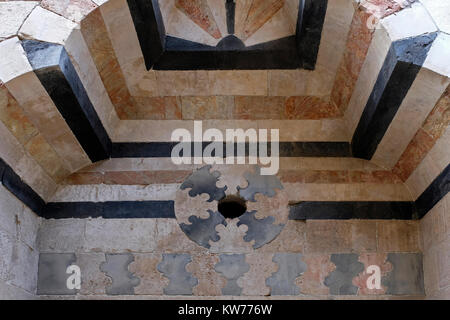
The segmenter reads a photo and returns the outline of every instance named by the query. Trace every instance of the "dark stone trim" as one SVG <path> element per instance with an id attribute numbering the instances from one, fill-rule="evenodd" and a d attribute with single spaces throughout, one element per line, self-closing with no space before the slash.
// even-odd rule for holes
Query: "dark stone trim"
<path id="1" fill-rule="evenodd" d="M 127 0 L 146 64 L 147 69 L 166 70 L 237 70 L 292 69 L 303 68 L 313 70 L 316 63 L 328 1 L 324 0 L 301 0 L 299 8 L 299 18 L 296 29 L 297 35 L 248 47 L 224 46 L 222 42 L 230 36 L 224 38 L 217 47 L 213 47 L 166 35 L 163 21 L 157 0 Z M 230 35 L 234 34 L 234 1 L 224 1 L 227 11 L 227 24 Z"/>
<path id="2" fill-rule="evenodd" d="M 13 171 L 11 167 L 0 158 L 0 181 L 4 187 L 38 215 L 44 218 L 51 219 L 76 218 L 94 218 L 98 217 L 107 218 L 175 218 L 174 201 L 119 201 L 97 202 L 53 202 L 47 203 Z M 344 201 L 339 202 L 315 201 L 306 201 L 291 205 L 289 219 L 294 220 L 323 219 L 390 219 L 415 220 L 423 218 L 427 212 L 450 191 L 450 164 L 442 172 L 415 202 L 408 202 L 382 201 L 378 202 L 356 201 L 352 202 Z"/>
<path id="3" fill-rule="evenodd" d="M 80 144 L 92 162 L 103 160 L 109 158 L 111 146 L 111 141 L 98 116 L 72 64 L 68 55 L 63 46 L 59 45 L 31 40 L 23 40 L 22 45 L 33 68 L 35 73 L 57 108 L 74 134 Z"/>
<path id="4" fill-rule="evenodd" d="M 395 202 L 391 201 L 373 202 L 358 201 L 352 202 L 341 201 L 337 202 L 305 201 L 291 206 L 290 209 L 289 220 L 296 220 L 330 219 L 340 220 L 344 219 L 394 219 L 409 220 L 413 219 L 413 214 L 415 210 L 414 202 Z"/>
<path id="5" fill-rule="evenodd" d="M 350 143 L 345 142 L 279 142 L 279 153 L 280 157 L 351 157 Z M 171 157 L 171 152 L 173 147 L 179 143 L 176 142 L 138 142 L 134 143 L 113 143 L 111 158 L 136 158 L 147 157 L 151 158 L 164 157 Z M 203 150 L 211 143 L 209 142 L 203 142 L 202 147 Z M 249 153 L 249 143 L 245 143 L 246 155 Z M 223 144 L 224 156 L 226 155 L 226 144 Z M 235 152 L 239 144 L 235 142 L 234 146 Z M 191 150 L 194 151 L 194 143 L 191 143 Z M 267 149 L 270 156 L 270 144 Z"/>
<path id="6" fill-rule="evenodd" d="M 447 166 L 440 174 L 427 188 L 419 197 L 416 201 L 417 213 L 416 219 L 420 219 L 428 213 L 439 201 L 445 197 L 450 190 L 450 165 Z"/>
<path id="7" fill-rule="evenodd" d="M 418 73 L 437 34 L 433 33 L 412 38 L 396 41 L 391 46 L 361 117 L 352 139 L 352 145 L 353 155 L 356 157 L 370 160 L 374 154 L 378 146 L 406 96 Z"/>
<path id="8" fill-rule="evenodd" d="M 46 204 L 42 217 L 47 219 L 88 218 L 119 219 L 138 218 L 175 218 L 174 205 L 174 201 L 110 201 L 108 202 L 51 202 Z"/>
<path id="9" fill-rule="evenodd" d="M 41 215 L 43 211 L 45 205 L 45 201 L 29 186 L 13 171 L 13 169 L 0 158 L 0 170 L 1 184 L 23 203 L 38 215 Z"/>
<path id="10" fill-rule="evenodd" d="M 328 4 L 328 0 L 300 0 L 300 5 L 297 23 L 296 38 L 298 53 L 300 57 L 302 68 L 314 71 L 318 54 L 324 22 Z"/>
<path id="11" fill-rule="evenodd" d="M 166 34 L 164 25 L 158 2 L 158 0 L 127 0 L 129 8 L 137 34 L 138 38 L 144 58 L 147 70 L 150 70 L 155 63 L 159 60 L 164 51 L 165 45 L 165 38 Z"/>
<path id="12" fill-rule="evenodd" d="M 226 0 L 226 8 L 227 26 L 227 30 L 229 34 L 234 34 L 235 32 L 235 11 L 236 5 L 235 0 Z"/>

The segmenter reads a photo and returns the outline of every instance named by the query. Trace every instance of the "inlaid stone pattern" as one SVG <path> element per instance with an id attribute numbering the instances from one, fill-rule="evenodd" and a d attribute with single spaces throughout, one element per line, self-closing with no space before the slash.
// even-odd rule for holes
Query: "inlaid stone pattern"
<path id="1" fill-rule="evenodd" d="M 346 295 L 375 296 L 411 296 L 422 297 L 424 293 L 422 254 L 410 252 L 372 253 L 334 253 L 328 254 L 281 252 L 272 253 L 260 252 L 234 254 L 182 253 L 98 253 L 41 253 L 39 262 L 38 295 L 50 296 L 61 295 L 99 296 L 104 295 L 157 295 L 238 296 L 242 295 L 261 296 L 335 296 Z M 79 265 L 81 272 L 81 290 L 67 288 L 67 280 L 70 275 L 65 272 L 70 265 Z M 371 264 L 380 267 L 381 288 L 370 288 L 367 283 L 371 272 L 368 268 Z"/>
<path id="2" fill-rule="evenodd" d="M 280 233 L 286 224 L 289 215 L 288 204 L 288 199 L 282 184 L 278 177 L 273 175 L 262 175 L 260 166 L 242 165 L 236 167 L 229 165 L 217 170 L 208 165 L 194 171 L 181 185 L 175 196 L 175 213 L 181 229 L 187 237 L 199 245 L 209 249 L 216 253 L 235 253 L 248 252 L 261 247 L 273 241 Z M 230 195 L 239 197 L 248 202 L 246 209 L 242 215 L 232 219 L 224 217 L 218 210 L 219 201 Z M 191 199 L 199 199 L 205 195 L 204 205 Z M 196 209 L 186 207 L 195 203 Z M 247 208 L 252 204 L 252 209 Z M 187 211 L 191 216 L 186 216 Z M 241 185 L 235 185 L 237 181 Z"/>

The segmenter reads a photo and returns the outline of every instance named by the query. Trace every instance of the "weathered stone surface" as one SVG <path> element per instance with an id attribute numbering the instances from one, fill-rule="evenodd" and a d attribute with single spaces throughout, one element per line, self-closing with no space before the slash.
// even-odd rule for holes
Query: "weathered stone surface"
<path id="1" fill-rule="evenodd" d="M 0 41 L 13 36 L 17 35 L 19 29 L 27 17 L 30 13 L 39 3 L 38 1 L 9 1 L 0 3 L 0 21 L 2 21 L 2 25 L 0 29 Z"/>
<path id="2" fill-rule="evenodd" d="M 165 277 L 158 271 L 157 266 L 162 260 L 162 254 L 148 254 L 134 254 L 135 259 L 129 266 L 129 270 L 135 274 L 136 276 L 140 278 L 140 282 L 138 286 L 136 286 L 134 290 L 137 295 L 164 295 L 163 288 L 169 284 L 169 280 Z"/>
<path id="3" fill-rule="evenodd" d="M 76 252 L 83 248 L 84 242 L 85 227 L 86 221 L 79 219 L 49 219 L 51 220 L 44 219 L 40 226 L 37 238 L 37 247 L 40 252 L 58 252 L 62 253 L 71 252 Z M 64 242 L 60 240 L 64 238 Z"/>
<path id="4" fill-rule="evenodd" d="M 41 253 L 39 256 L 39 266 L 38 277 L 37 294 L 42 295 L 72 295 L 77 293 L 76 289 L 72 290 L 68 289 L 66 282 L 69 276 L 66 272 L 68 266 L 76 263 L 76 257 L 74 253 Z"/>
<path id="5" fill-rule="evenodd" d="M 392 265 L 393 269 L 386 277 L 382 279 L 382 284 L 387 288 L 385 293 L 395 295 L 424 295 L 424 284 L 422 254 L 420 253 L 389 253 L 387 259 Z"/>
<path id="6" fill-rule="evenodd" d="M 266 280 L 266 284 L 271 288 L 271 295 L 297 295 L 300 293 L 300 289 L 295 283 L 295 279 L 303 274 L 307 269 L 307 265 L 303 262 L 303 258 L 301 254 L 285 253 L 276 253 L 273 257 L 273 261 L 278 264 L 278 268 L 277 272 L 273 273 L 271 277 Z"/>
<path id="7" fill-rule="evenodd" d="M 134 287 L 140 284 L 140 279 L 131 273 L 128 269 L 129 264 L 134 261 L 134 256 L 131 254 L 106 254 L 106 261 L 100 265 L 100 270 L 112 279 L 112 285 L 106 288 L 106 293 L 109 295 L 134 295 Z"/>
<path id="8" fill-rule="evenodd" d="M 273 254 L 269 253 L 268 254 L 252 253 L 246 253 L 245 256 L 245 261 L 250 267 L 249 271 L 237 280 L 237 285 L 242 288 L 242 295 L 249 296 L 268 296 L 270 293 L 270 288 L 266 284 L 266 279 L 270 277 L 274 273 L 278 270 L 278 266 L 273 260 Z"/>
<path id="9" fill-rule="evenodd" d="M 358 291 L 358 287 L 353 284 L 353 280 L 358 274 L 364 270 L 364 265 L 358 261 L 358 254 L 331 254 L 331 262 L 335 264 L 336 268 L 329 276 L 325 278 L 324 284 L 330 288 L 330 294 L 337 295 L 356 295 Z"/>
<path id="10" fill-rule="evenodd" d="M 359 256 L 359 261 L 364 264 L 364 271 L 358 275 L 358 277 L 354 278 L 353 281 L 354 284 L 359 287 L 358 295 L 380 295 L 386 293 L 386 287 L 382 284 L 380 289 L 372 289 L 368 288 L 367 283 L 368 278 L 373 274 L 367 273 L 368 267 L 374 265 L 379 267 L 381 272 L 380 276 L 383 278 L 387 276 L 391 272 L 393 267 L 392 264 L 386 261 L 388 255 L 384 253 L 364 253 Z"/>
<path id="11" fill-rule="evenodd" d="M 223 253 L 220 257 L 220 262 L 214 266 L 215 270 L 223 275 L 227 280 L 227 284 L 222 290 L 222 295 L 241 295 L 242 291 L 242 288 L 238 286 L 237 280 L 250 270 L 250 266 L 246 263 L 244 254 L 234 254 L 228 255 Z"/>
<path id="12" fill-rule="evenodd" d="M 164 294 L 169 295 L 192 295 L 192 291 L 194 286 L 198 285 L 198 280 L 186 271 L 186 265 L 192 261 L 190 254 L 163 254 L 163 259 L 161 263 L 159 263 L 157 267 L 160 272 L 164 274 L 164 276 L 170 280 L 169 284 L 164 289 Z"/>
<path id="13" fill-rule="evenodd" d="M 245 199 L 252 202 L 256 201 L 254 197 L 257 193 L 265 195 L 269 197 L 274 197 L 277 189 L 281 190 L 283 187 L 280 181 L 277 176 L 271 175 L 261 175 L 261 169 L 258 165 L 254 167 L 254 172 L 247 172 L 243 174 L 245 178 L 248 182 L 248 186 L 244 188 L 238 187 L 240 197 L 241 196 Z"/>
<path id="14" fill-rule="evenodd" d="M 270 242 L 283 230 L 284 224 L 274 224 L 275 218 L 271 216 L 262 219 L 258 219 L 255 217 L 256 211 L 247 212 L 239 218 L 238 226 L 242 225 L 246 225 L 248 228 L 247 232 L 244 238 L 245 241 L 250 242 L 254 240 L 253 248 L 257 249 Z"/>
<path id="15" fill-rule="evenodd" d="M 207 0 L 196 0 L 192 1 L 180 0 L 175 0 L 175 6 L 181 10 L 185 14 L 195 23 L 200 27 L 207 32 L 213 37 L 219 40 L 222 36 L 209 6 Z"/>
<path id="16" fill-rule="evenodd" d="M 206 219 L 202 219 L 195 216 L 188 217 L 190 224 L 181 224 L 180 226 L 187 236 L 198 244 L 206 248 L 210 248 L 210 241 L 215 242 L 219 241 L 220 237 L 217 233 L 216 228 L 217 226 L 222 224 L 226 226 L 227 224 L 224 218 L 219 212 L 213 211 L 209 211 L 209 217 Z"/>
<path id="17" fill-rule="evenodd" d="M 193 295 L 198 296 L 222 296 L 222 287 L 223 289 L 228 281 L 216 271 L 214 267 L 218 264 L 220 260 L 219 255 L 207 253 L 204 253 L 196 253 L 192 255 L 192 262 L 186 266 L 186 271 L 191 273 L 193 277 L 198 278 L 198 283 L 193 289 Z"/>
<path id="18" fill-rule="evenodd" d="M 306 271 L 297 279 L 296 283 L 300 288 L 301 294 L 312 295 L 316 296 L 319 295 L 329 295 L 330 291 L 328 287 L 324 284 L 325 279 L 331 272 L 335 270 L 336 266 L 330 261 L 330 255 L 326 254 L 309 254 L 304 256 L 303 260 L 306 264 L 308 266 Z"/>
<path id="19" fill-rule="evenodd" d="M 207 200 L 210 202 L 214 200 L 219 200 L 226 196 L 224 192 L 227 188 L 226 187 L 218 188 L 216 184 L 220 176 L 220 172 L 216 171 L 210 172 L 211 166 L 207 165 L 193 172 L 183 183 L 180 188 L 182 190 L 186 189 L 190 189 L 189 195 L 192 197 L 205 193 L 211 197 Z"/>
<path id="20" fill-rule="evenodd" d="M 106 288 L 112 286 L 112 279 L 103 273 L 100 269 L 101 265 L 106 262 L 106 258 L 104 253 L 76 253 L 76 264 L 80 267 L 81 273 L 81 288 L 78 294 L 85 295 L 102 295 L 106 294 Z"/>

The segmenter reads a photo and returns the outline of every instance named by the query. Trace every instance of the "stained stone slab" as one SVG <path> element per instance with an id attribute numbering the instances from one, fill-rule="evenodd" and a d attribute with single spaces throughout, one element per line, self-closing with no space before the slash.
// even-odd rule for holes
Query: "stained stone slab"
<path id="1" fill-rule="evenodd" d="M 248 226 L 248 231 L 244 237 L 244 241 L 249 242 L 255 240 L 253 247 L 255 249 L 259 248 L 273 240 L 277 236 L 279 235 L 283 228 L 284 228 L 285 224 L 274 224 L 275 218 L 271 216 L 261 219 L 257 219 L 255 216 L 258 211 L 253 211 L 247 212 L 239 218 L 238 226 L 244 224 Z"/>
<path id="2" fill-rule="evenodd" d="M 198 244 L 209 249 L 210 245 L 209 241 L 217 242 L 220 238 L 216 230 L 216 226 L 220 224 L 227 225 L 224 217 L 218 212 L 208 210 L 209 218 L 205 219 L 200 218 L 195 216 L 190 216 L 188 220 L 192 224 L 186 224 L 182 223 L 180 226 L 183 231 L 189 238 Z"/>
<path id="3" fill-rule="evenodd" d="M 216 184 L 220 176 L 220 172 L 216 171 L 210 172 L 212 166 L 208 165 L 201 168 L 195 171 L 185 180 L 181 186 L 182 190 L 190 188 L 189 195 L 192 197 L 205 193 L 210 196 L 208 203 L 215 200 L 219 200 L 225 197 L 225 191 L 228 187 L 218 188 Z"/>
<path id="4" fill-rule="evenodd" d="M 74 295 L 79 291 L 75 289 L 73 290 L 68 289 L 66 284 L 67 280 L 70 275 L 66 273 L 67 267 L 73 264 L 76 264 L 76 257 L 74 253 L 41 253 L 39 257 L 38 275 L 37 292 L 38 295 Z"/>
<path id="5" fill-rule="evenodd" d="M 128 271 L 128 267 L 130 263 L 134 261 L 134 255 L 127 253 L 125 254 L 106 254 L 106 261 L 100 265 L 100 270 L 112 279 L 112 285 L 106 288 L 106 293 L 109 295 L 134 295 L 134 287 L 138 286 L 141 280 L 132 273 Z"/>
<path id="6" fill-rule="evenodd" d="M 391 295 L 425 295 L 424 287 L 423 258 L 421 253 L 389 253 L 387 257 L 387 262 L 389 262 L 393 265 L 393 269 L 387 276 L 382 279 L 382 285 L 387 287 L 386 294 Z"/>
<path id="7" fill-rule="evenodd" d="M 301 254 L 287 253 L 276 253 L 273 257 L 273 262 L 277 263 L 278 269 L 273 275 L 266 280 L 266 285 L 271 288 L 271 295 L 296 295 L 300 294 L 300 289 L 295 283 L 295 279 L 303 274 L 307 269 L 307 265 L 302 260 L 303 258 Z"/>
<path id="8" fill-rule="evenodd" d="M 331 254 L 331 262 L 335 264 L 336 268 L 330 275 L 325 278 L 324 284 L 330 288 L 330 294 L 335 295 L 356 295 L 358 291 L 358 286 L 353 285 L 352 281 L 358 274 L 364 270 L 364 264 L 358 261 L 358 255 L 351 253 L 345 254 Z"/>
<path id="9" fill-rule="evenodd" d="M 228 280 L 226 286 L 222 290 L 222 295 L 241 295 L 242 291 L 242 288 L 238 286 L 237 281 L 243 275 L 250 270 L 250 266 L 246 263 L 244 254 L 233 254 L 229 255 L 225 254 L 221 254 L 219 263 L 215 265 L 215 270 L 220 273 Z"/>
<path id="10" fill-rule="evenodd" d="M 265 195 L 269 197 L 274 197 L 276 193 L 275 189 L 284 189 L 279 179 L 274 175 L 261 175 L 261 169 L 259 166 L 255 166 L 255 173 L 248 172 L 244 173 L 244 177 L 247 181 L 248 185 L 245 189 L 238 186 L 239 194 L 242 197 L 246 200 L 254 202 L 256 201 L 254 197 L 258 193 Z"/>
<path id="11" fill-rule="evenodd" d="M 191 255 L 187 254 L 163 254 L 163 261 L 157 265 L 157 269 L 167 277 L 170 281 L 167 287 L 164 288 L 164 294 L 169 295 L 192 295 L 192 291 L 194 286 L 198 285 L 198 279 L 192 276 L 192 274 L 186 271 L 186 265 L 192 261 Z"/>

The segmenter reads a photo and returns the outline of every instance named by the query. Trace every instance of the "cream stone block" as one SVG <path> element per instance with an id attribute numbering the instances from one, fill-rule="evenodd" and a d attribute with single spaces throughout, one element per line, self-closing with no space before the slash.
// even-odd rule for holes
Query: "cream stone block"
<path id="1" fill-rule="evenodd" d="M 166 34 L 172 36 L 195 42 L 204 44 L 215 47 L 220 40 L 213 37 L 199 26 L 180 10 L 174 6 L 172 6 L 169 12 L 167 19 L 165 23 Z"/>
<path id="2" fill-rule="evenodd" d="M 51 99 L 39 80 L 33 72 L 29 72 L 11 81 L 6 84 L 7 88 L 20 104 L 26 115 L 37 129 L 39 130 L 47 141 L 64 161 L 65 165 L 69 171 L 73 172 L 91 163 L 91 162 Z"/>
<path id="3" fill-rule="evenodd" d="M 450 127 L 447 127 L 443 135 L 438 139 L 436 143 L 433 147 L 428 154 L 436 165 L 440 168 L 444 169 L 450 162 Z"/>
<path id="4" fill-rule="evenodd" d="M 72 31 L 77 25 L 77 24 L 59 15 L 44 9 L 38 5 L 31 13 L 25 21 L 19 31 L 20 36 L 27 39 L 32 39 L 54 43 L 64 44 Z"/>
<path id="5" fill-rule="evenodd" d="M 282 9 L 277 12 L 259 29 L 253 34 L 244 42 L 246 46 L 250 46 L 265 42 L 271 41 L 294 35 L 296 30 L 296 24 L 292 24 L 290 17 L 288 17 L 285 10 Z"/>
<path id="6" fill-rule="evenodd" d="M 405 185 L 399 184 L 387 184 L 365 183 L 339 184 L 293 183 L 284 183 L 284 187 L 286 188 L 290 201 L 411 201 L 411 195 Z"/>
<path id="7" fill-rule="evenodd" d="M 439 168 L 430 156 L 429 153 L 417 167 L 414 171 L 409 177 L 405 183 L 409 188 L 413 196 L 414 200 L 418 198 L 442 171 L 443 168 Z"/>
<path id="8" fill-rule="evenodd" d="M 418 2 L 414 2 L 411 6 L 406 8 L 395 14 L 388 16 L 381 20 L 381 24 L 389 34 L 392 41 L 398 40 L 438 31 L 438 30 L 429 14 L 423 5 Z"/>
<path id="9" fill-rule="evenodd" d="M 84 240 L 83 251 L 88 252 L 96 252 L 96 251 L 112 253 L 133 252 L 153 252 L 156 247 L 156 219 L 105 219 L 99 218 L 97 219 L 90 219 L 86 221 L 85 238 Z"/>
<path id="10" fill-rule="evenodd" d="M 160 70 L 155 72 L 160 94 L 162 96 L 206 96 L 211 95 L 210 88 L 211 77 L 208 72 L 199 70 L 195 71 L 162 71 Z M 217 95 L 228 95 L 224 92 Z"/>
<path id="11" fill-rule="evenodd" d="M 450 2 L 447 0 L 419 0 L 425 7 L 435 23 L 440 30 L 450 35 Z"/>
<path id="12" fill-rule="evenodd" d="M 230 71 L 209 71 L 210 95 L 255 95 L 264 96 L 268 94 L 268 72 L 265 70 L 254 70 L 250 71 L 244 70 L 234 70 Z"/>
<path id="13" fill-rule="evenodd" d="M 280 141 L 300 141 L 304 142 L 313 141 L 315 142 L 320 141 L 336 141 L 340 142 L 348 140 L 346 125 L 343 119 L 324 119 L 322 120 L 257 120 L 257 125 L 258 129 L 279 129 L 279 137 Z"/>
<path id="14" fill-rule="evenodd" d="M 354 8 L 351 0 L 336 0 L 328 2 L 328 6 L 323 28 L 317 61 L 317 66 L 322 67 L 332 74 L 335 74 L 342 58 L 346 46 L 347 38 L 354 12 Z M 332 80 L 334 81 L 334 76 Z M 331 88 L 329 88 L 331 93 Z"/>
<path id="15" fill-rule="evenodd" d="M 100 8 L 104 21 L 118 61 L 124 75 L 130 93 L 134 93 L 139 82 L 147 71 L 145 67 L 144 60 L 137 35 L 128 5 L 126 0 L 111 0 L 102 5 Z"/>
<path id="16" fill-rule="evenodd" d="M 52 198 L 52 202 L 78 202 L 89 201 L 94 202 L 117 201 L 129 201 L 166 200 L 171 200 L 175 199 L 175 194 L 180 185 L 176 184 L 156 184 L 144 186 L 134 185 L 105 185 L 78 185 L 60 186 Z"/>
<path id="17" fill-rule="evenodd" d="M 85 89 L 88 96 L 109 136 L 113 136 L 115 128 L 118 126 L 119 119 L 103 84 L 94 62 L 90 54 L 89 50 L 79 29 L 75 29 L 66 42 L 65 48 L 69 55 L 76 71 Z"/>
<path id="18" fill-rule="evenodd" d="M 211 10 L 214 17 L 214 19 L 222 35 L 222 37 L 224 37 L 228 35 L 227 24 L 226 12 L 226 8 L 223 1 L 221 0 L 207 0 L 208 5 Z"/>
<path id="19" fill-rule="evenodd" d="M 268 95 L 273 96 L 299 96 L 306 95 L 307 91 L 306 91 L 308 80 L 312 75 L 314 71 L 304 70 L 269 70 L 268 73 Z"/>
<path id="20" fill-rule="evenodd" d="M 449 61 L 450 53 L 450 35 L 440 32 L 437 37 L 433 43 L 429 51 L 426 59 L 423 65 L 423 67 L 431 70 L 446 77 L 450 77 L 450 65 Z"/>
<path id="21" fill-rule="evenodd" d="M 422 68 L 419 72 L 415 80 L 394 117 L 380 143 L 372 159 L 373 162 L 381 166 L 389 169 L 393 168 L 410 142 L 440 98 L 450 83 L 450 79 L 442 76 L 426 69 Z"/>
<path id="22" fill-rule="evenodd" d="M 344 117 L 348 123 L 349 133 L 352 136 L 358 124 L 369 97 L 372 91 L 391 44 L 388 34 L 382 28 L 376 30 L 374 33 L 373 39 L 364 62 L 347 109 Z"/>
<path id="23" fill-rule="evenodd" d="M 33 70 L 20 43 L 20 41 L 17 37 L 13 37 L 13 38 L 0 42 L 0 55 L 3 59 L 0 59 L 0 82 L 6 83 L 19 76 Z"/>
<path id="24" fill-rule="evenodd" d="M 17 35 L 20 27 L 24 21 L 30 13 L 39 3 L 38 1 L 16 1 L 12 2 L 0 2 L 0 21 L 2 21 L 0 31 L 0 40 L 6 39 Z"/>
<path id="25" fill-rule="evenodd" d="M 310 75 L 307 81 L 306 90 L 306 96 L 313 96 L 325 98 L 329 98 L 331 92 L 334 85 L 334 81 L 336 73 L 331 70 L 327 67 L 325 67 L 319 64 L 316 64 L 316 68 Z"/>
<path id="26" fill-rule="evenodd" d="M 0 122 L 0 135 L 2 138 L 0 144 L 0 156 L 29 186 L 45 200 L 46 200 L 56 191 L 57 185 L 45 172 L 39 164 L 26 153 L 23 147 L 10 132 L 2 122 Z"/>

